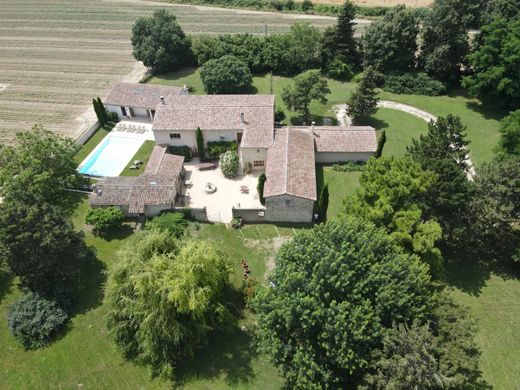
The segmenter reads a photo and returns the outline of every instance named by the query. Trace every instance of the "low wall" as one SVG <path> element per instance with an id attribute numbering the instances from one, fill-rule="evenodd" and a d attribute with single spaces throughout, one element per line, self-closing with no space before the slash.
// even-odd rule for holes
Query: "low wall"
<path id="1" fill-rule="evenodd" d="M 203 208 L 190 208 L 176 207 L 172 210 L 182 213 L 188 217 L 201 222 L 208 222 L 207 212 L 205 207 Z"/>
<path id="2" fill-rule="evenodd" d="M 248 223 L 257 222 L 267 222 L 265 216 L 265 209 L 237 209 L 233 207 L 232 210 L 232 214 L 233 218 L 240 218 L 245 222 L 250 222 Z M 263 212 L 263 216 L 259 215 L 260 212 Z"/>
<path id="3" fill-rule="evenodd" d="M 93 124 L 84 132 L 76 139 L 76 143 L 80 145 L 82 145 L 99 129 L 100 125 L 99 121 L 97 121 Z"/>

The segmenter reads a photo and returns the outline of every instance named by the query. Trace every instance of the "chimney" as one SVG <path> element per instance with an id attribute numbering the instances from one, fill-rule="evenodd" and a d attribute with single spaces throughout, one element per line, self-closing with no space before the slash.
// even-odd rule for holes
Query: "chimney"
<path id="1" fill-rule="evenodd" d="M 311 131 L 314 132 L 315 128 L 315 121 L 312 121 L 311 124 Z"/>
<path id="2" fill-rule="evenodd" d="M 241 112 L 240 115 L 240 123 L 243 124 L 245 123 L 245 117 L 243 112 Z"/>
<path id="3" fill-rule="evenodd" d="M 161 102 L 164 106 L 165 102 L 164 96 L 160 96 L 160 97 Z"/>

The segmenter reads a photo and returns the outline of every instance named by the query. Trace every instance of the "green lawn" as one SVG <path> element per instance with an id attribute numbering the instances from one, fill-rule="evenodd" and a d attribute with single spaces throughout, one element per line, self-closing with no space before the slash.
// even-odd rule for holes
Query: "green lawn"
<path id="1" fill-rule="evenodd" d="M 120 176 L 137 176 L 143 173 L 153 150 L 155 145 L 155 141 L 151 140 L 146 140 L 129 162 L 125 169 L 121 172 Z M 135 160 L 139 160 L 143 162 L 137 169 L 129 169 L 134 163 Z"/>
<path id="2" fill-rule="evenodd" d="M 334 171 L 332 166 L 327 166 L 319 164 L 316 168 L 316 177 L 318 185 L 318 194 L 320 194 L 322 188 L 325 183 L 328 184 L 329 190 L 329 204 L 327 214 L 327 218 L 331 218 L 339 214 L 343 206 L 343 202 L 346 197 L 352 195 L 359 186 L 359 177 L 361 176 L 361 172 L 346 172 Z"/>
<path id="3" fill-rule="evenodd" d="M 100 128 L 88 139 L 86 143 L 81 146 L 75 157 L 75 163 L 79 164 L 86 158 L 99 143 L 112 129 L 114 127 L 111 125 L 107 125 Z"/>
<path id="4" fill-rule="evenodd" d="M 132 232 L 131 225 L 126 225 L 122 232 L 106 239 L 94 237 L 84 225 L 84 218 L 88 208 L 87 196 L 75 194 L 71 196 L 71 207 L 75 208 L 73 219 L 76 226 L 84 231 L 87 243 L 95 247 L 98 260 L 88 271 L 86 291 L 77 304 L 68 330 L 56 341 L 48 347 L 38 351 L 24 351 L 9 333 L 6 321 L 8 306 L 16 300 L 20 293 L 13 281 L 0 281 L 0 354 L 6 358 L 0 360 L 0 389 L 71 389 L 81 387 L 88 389 L 170 389 L 172 384 L 151 379 L 147 368 L 139 366 L 122 358 L 115 344 L 108 338 L 104 318 L 107 308 L 103 298 L 103 287 L 106 272 L 117 259 L 115 253 L 123 245 Z M 277 389 L 282 388 L 283 380 L 276 369 L 261 356 L 257 356 L 251 337 L 247 332 L 240 332 L 224 337 L 216 337 L 209 346 L 200 351 L 193 362 L 183 365 L 179 369 L 180 379 L 185 382 L 185 389 L 203 389 L 254 388 Z M 260 281 L 264 276 L 266 259 L 271 253 L 267 239 L 280 235 L 292 235 L 294 230 L 286 228 L 276 228 L 271 225 L 248 226 L 242 231 L 229 230 L 223 225 L 203 224 L 197 234 L 201 237 L 214 239 L 229 256 L 234 268 L 233 281 L 236 287 L 241 285 L 240 258 L 246 258 L 252 270 L 252 275 Z"/>

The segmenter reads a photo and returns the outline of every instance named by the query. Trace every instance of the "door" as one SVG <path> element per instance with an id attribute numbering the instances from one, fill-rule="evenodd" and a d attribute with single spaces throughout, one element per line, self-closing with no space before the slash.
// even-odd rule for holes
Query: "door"
<path id="1" fill-rule="evenodd" d="M 129 107 L 130 117 L 135 117 L 135 115 L 134 111 L 132 107 Z"/>
<path id="2" fill-rule="evenodd" d="M 240 145 L 242 137 L 242 134 L 244 133 L 240 132 L 238 133 L 237 134 L 237 145 Z"/>
<path id="3" fill-rule="evenodd" d="M 121 106 L 120 109 L 121 107 L 122 116 L 125 117 L 127 116 L 127 113 L 125 107 Z"/>

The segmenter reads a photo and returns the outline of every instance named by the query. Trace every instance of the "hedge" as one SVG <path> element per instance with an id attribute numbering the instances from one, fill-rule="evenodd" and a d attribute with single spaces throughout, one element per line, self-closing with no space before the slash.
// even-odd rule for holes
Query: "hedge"
<path id="1" fill-rule="evenodd" d="M 184 156 L 185 158 L 185 162 L 189 162 L 192 158 L 192 154 L 191 149 L 190 147 L 185 145 L 183 146 L 173 146 L 169 145 L 167 149 L 168 153 L 176 155 Z"/>

